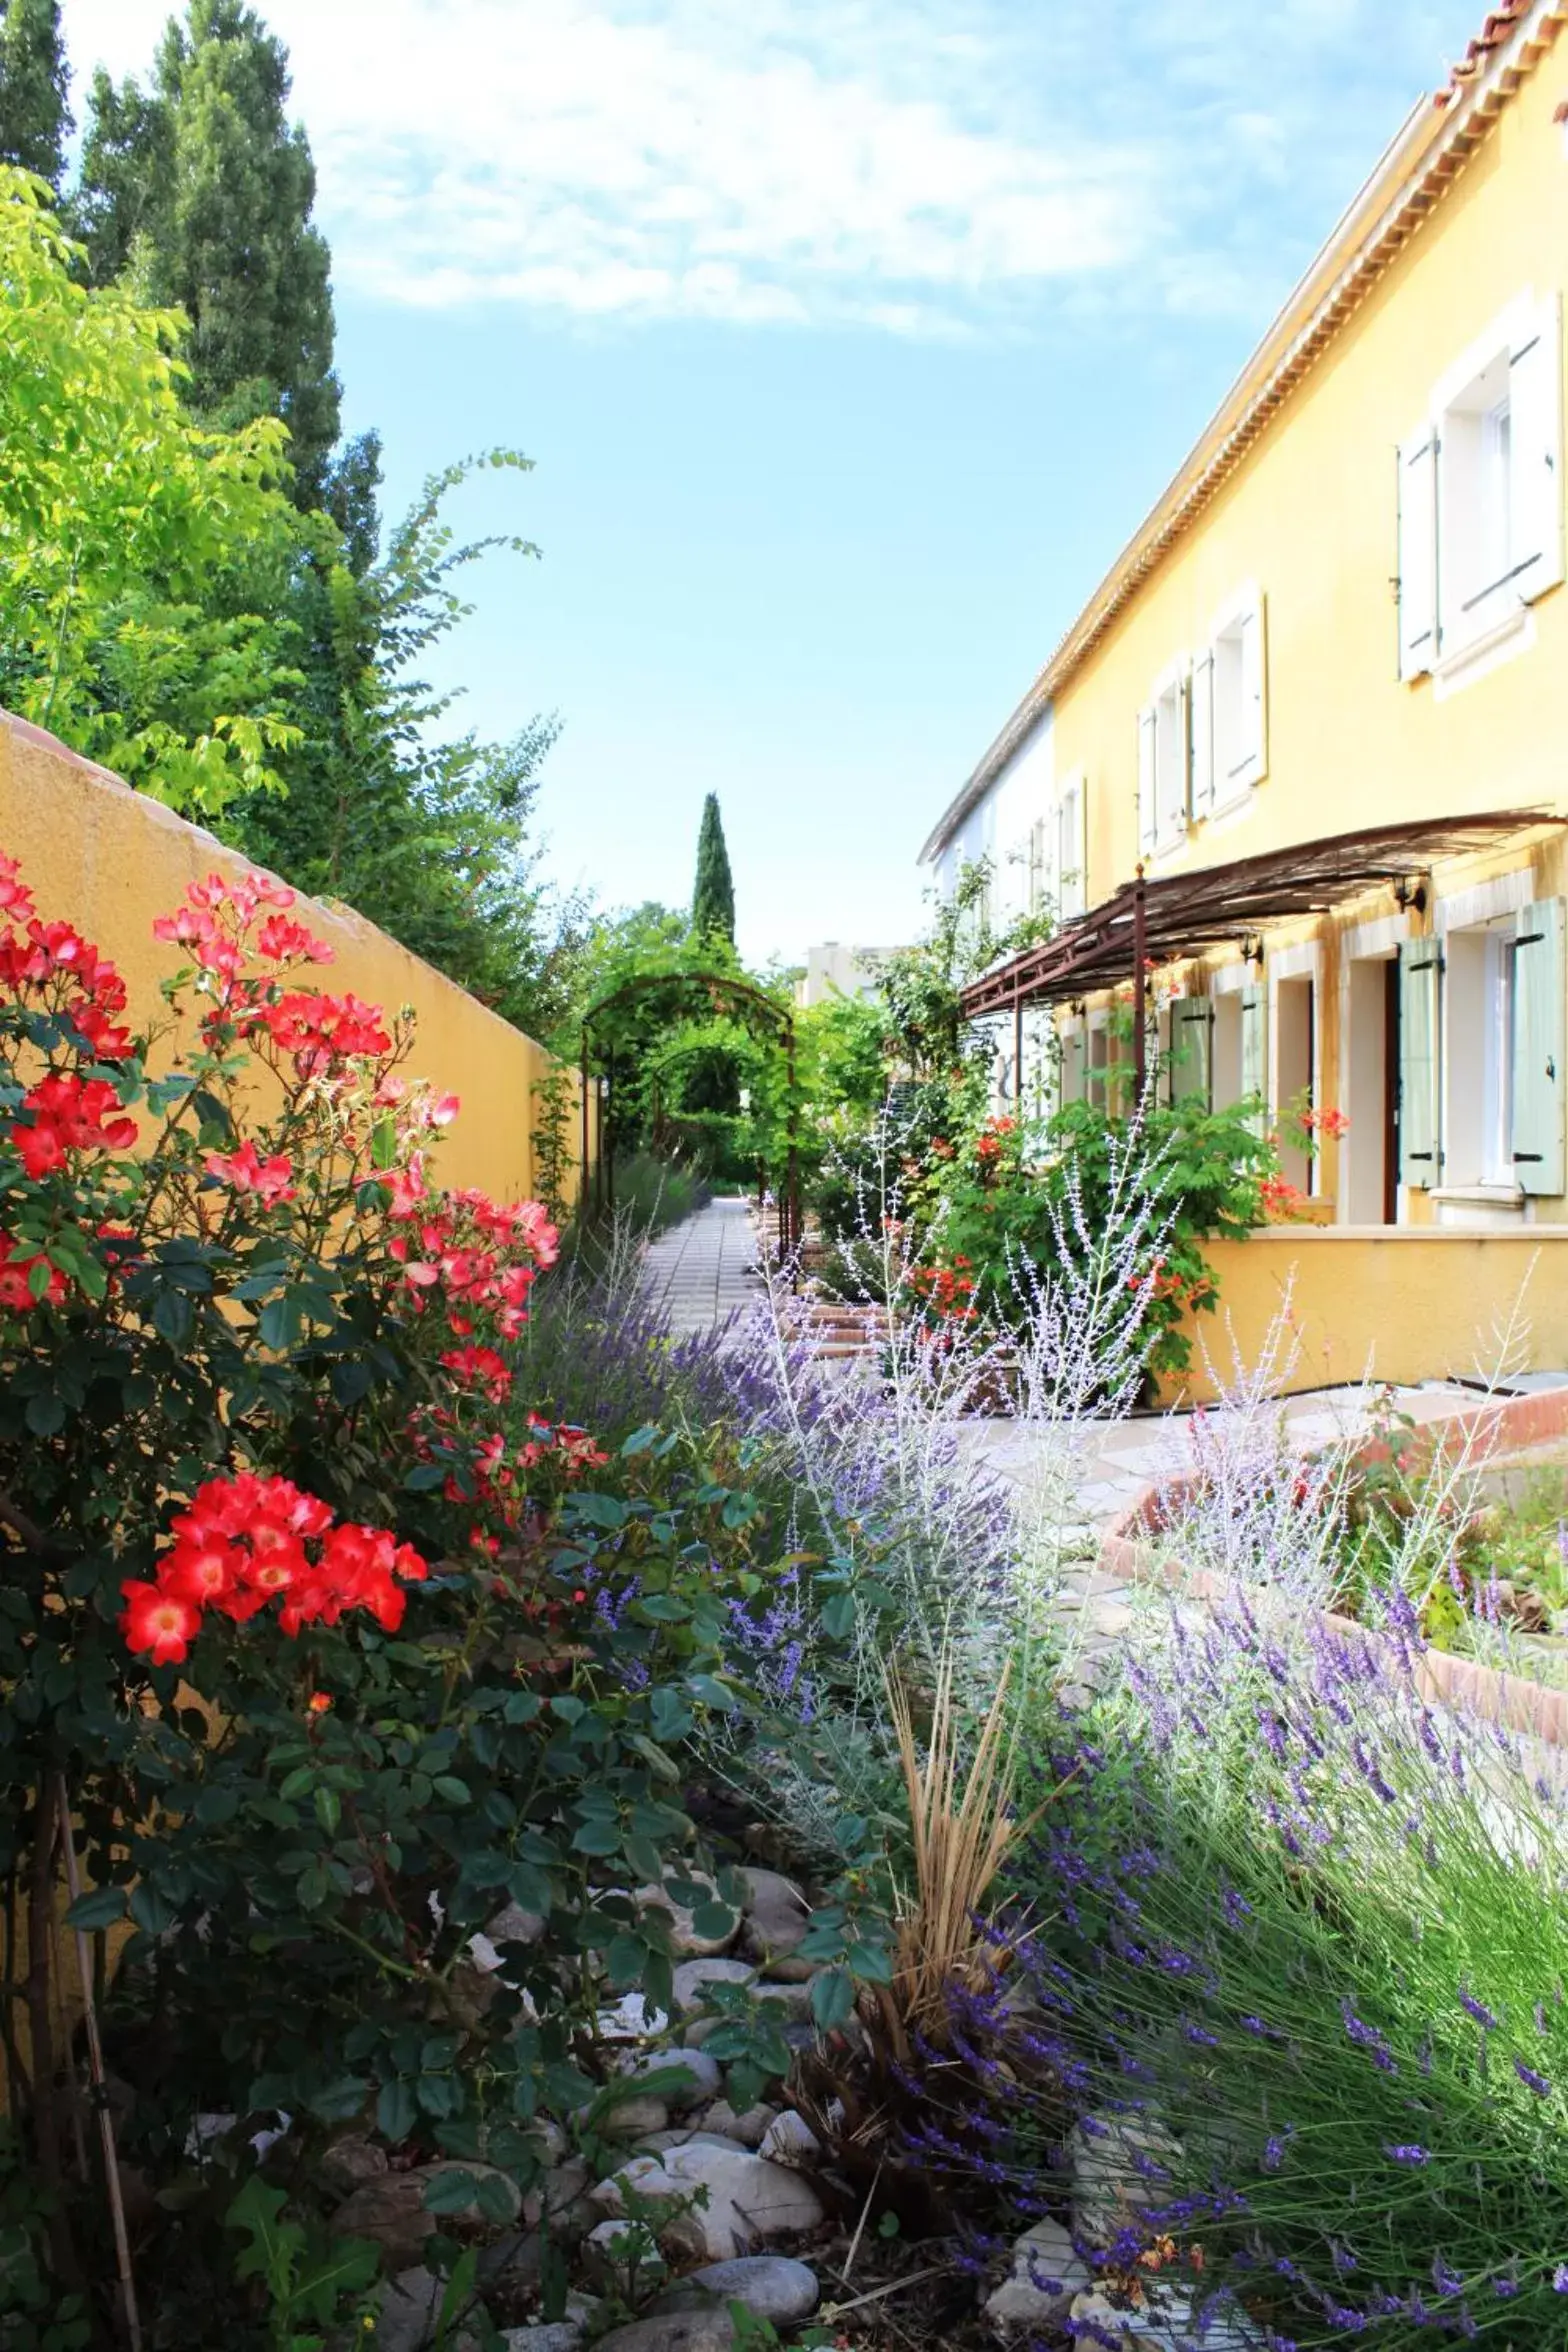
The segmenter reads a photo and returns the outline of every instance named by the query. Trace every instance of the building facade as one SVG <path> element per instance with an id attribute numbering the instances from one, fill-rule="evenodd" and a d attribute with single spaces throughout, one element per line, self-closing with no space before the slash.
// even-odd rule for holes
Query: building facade
<path id="1" fill-rule="evenodd" d="M 838 997 L 868 997 L 875 992 L 880 965 L 893 950 L 827 941 L 809 947 L 805 969 L 794 985 L 795 1004 L 803 1010 Z"/>
<path id="2" fill-rule="evenodd" d="M 1164 1088 L 1224 1104 L 1258 1094 L 1273 1116 L 1306 1105 L 1343 1111 L 1348 1131 L 1286 1169 L 1336 1226 L 1522 1226 L 1567 1218 L 1568 591 L 1564 584 L 1563 295 L 1568 272 L 1568 8 L 1517 0 L 1493 13 L 1443 91 L 1416 108 L 1285 307 L 1179 474 L 1115 563 L 931 835 L 922 858 L 949 887 L 966 860 L 989 858 L 1000 910 L 1054 904 L 1058 936 L 983 983 L 971 1009 L 998 1015 L 1013 1091 L 1049 1066 L 1062 1092 L 1103 1096 L 1125 1054 L 1134 926 L 1146 944 L 1146 1029 Z"/>

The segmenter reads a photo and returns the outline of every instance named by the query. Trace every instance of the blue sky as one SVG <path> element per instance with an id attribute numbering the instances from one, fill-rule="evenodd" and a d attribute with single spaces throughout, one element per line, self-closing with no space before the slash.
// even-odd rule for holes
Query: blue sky
<path id="1" fill-rule="evenodd" d="M 450 457 L 499 441 L 528 452 L 534 474 L 484 476 L 455 511 L 465 529 L 521 531 L 541 545 L 539 563 L 494 556 L 471 582 L 475 609 L 442 669 L 480 730 L 504 736 L 541 708 L 565 721 L 540 798 L 553 871 L 612 903 L 687 898 L 702 795 L 721 795 L 747 953 L 796 959 L 817 938 L 891 942 L 919 920 L 918 845 L 1225 390 L 1255 339 L 1415 99 L 1436 85 L 1480 19 L 1480 0 L 1129 0 L 1113 9 L 1035 0 L 263 0 L 262 13 L 287 43 L 320 177 L 319 218 L 332 243 L 347 425 L 383 432 L 391 509 Z M 166 0 L 63 0 L 79 94 L 93 63 L 142 71 L 167 13 Z"/>

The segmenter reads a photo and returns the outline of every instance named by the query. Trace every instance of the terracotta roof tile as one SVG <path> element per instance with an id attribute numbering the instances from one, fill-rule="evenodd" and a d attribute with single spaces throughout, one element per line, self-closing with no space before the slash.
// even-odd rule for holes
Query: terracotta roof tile
<path id="1" fill-rule="evenodd" d="M 1450 106 L 1483 67 L 1489 54 L 1506 40 L 1531 5 L 1531 0 L 1503 0 L 1503 4 L 1488 13 L 1478 34 L 1470 40 L 1464 56 L 1451 70 L 1448 82 L 1435 96 L 1435 102 L 1440 108 Z"/>

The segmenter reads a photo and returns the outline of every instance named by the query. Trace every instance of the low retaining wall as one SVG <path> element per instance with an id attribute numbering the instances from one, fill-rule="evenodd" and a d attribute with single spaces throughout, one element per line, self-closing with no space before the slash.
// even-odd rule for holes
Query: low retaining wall
<path id="1" fill-rule="evenodd" d="M 1512 1229 L 1269 1226 L 1240 1241 L 1214 1241 L 1203 1246 L 1220 1291 L 1217 1311 L 1188 1317 L 1184 1327 L 1195 1348 L 1190 1372 L 1164 1384 L 1164 1402 L 1213 1402 L 1237 1372 L 1262 1363 L 1281 1315 L 1287 1318 L 1294 1357 L 1281 1385 L 1290 1394 L 1369 1378 L 1408 1386 L 1430 1379 L 1496 1372 L 1500 1330 L 1519 1307 L 1512 1370 L 1568 1369 L 1568 1225 L 1523 1225 Z"/>
<path id="2" fill-rule="evenodd" d="M 1416 1675 L 1420 1695 L 1556 1747 L 1568 1748 L 1568 1693 L 1442 1650 L 1425 1650 Z M 1245 1600 L 1255 1611 L 1270 1606 L 1269 1587 L 1246 1585 L 1212 1570 L 1194 1569 L 1159 1555 L 1154 1540 L 1189 1480 L 1177 1479 L 1149 1491 L 1102 1540 L 1098 1557 L 1099 1570 L 1124 1583 L 1155 1584 L 1189 1595 L 1211 1607 Z M 1431 1456 L 1456 1455 L 1469 1443 L 1483 1457 L 1507 1456 L 1568 1433 L 1568 1389 L 1485 1402 L 1426 1424 L 1415 1433 L 1415 1443 Z M 1376 1638 L 1356 1621 L 1325 1611 L 1318 1621 L 1342 1638 Z M 1387 1453 L 1376 1441 L 1365 1449 L 1368 1459 Z"/>
<path id="3" fill-rule="evenodd" d="M 238 873 L 248 861 L 39 729 L 0 710 L 0 850 L 18 859 L 44 918 L 70 920 L 114 962 L 128 983 L 133 1023 L 150 1025 L 166 1014 L 157 986 L 180 965 L 179 952 L 152 939 L 152 920 L 177 906 L 190 882 L 216 870 Z M 302 898 L 301 917 L 335 952 L 320 985 L 354 993 L 393 1014 L 409 1006 L 418 1024 L 411 1070 L 461 1098 L 462 1113 L 443 1141 L 438 1164 L 443 1181 L 509 1200 L 530 1197 L 535 1187 L 531 1131 L 539 1120 L 532 1087 L 556 1065 L 546 1050 L 350 909 Z M 580 1153 L 578 1079 L 572 1072 L 569 1140 L 574 1162 Z"/>

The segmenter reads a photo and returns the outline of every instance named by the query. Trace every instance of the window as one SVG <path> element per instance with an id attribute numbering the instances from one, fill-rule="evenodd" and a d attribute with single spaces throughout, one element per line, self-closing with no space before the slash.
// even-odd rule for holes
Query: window
<path id="1" fill-rule="evenodd" d="M 1059 786 L 1055 816 L 1056 886 L 1058 915 L 1065 921 L 1084 914 L 1088 904 L 1087 869 L 1086 780 L 1081 771 L 1074 771 Z"/>
<path id="2" fill-rule="evenodd" d="M 1405 943 L 1401 948 L 1399 1120 L 1402 1181 L 1427 1188 L 1498 1189 L 1556 1198 L 1564 1190 L 1564 913 L 1561 899 L 1535 902 L 1492 921 Z"/>
<path id="3" fill-rule="evenodd" d="M 1430 415 L 1399 449 L 1399 638 L 1401 675 L 1409 680 L 1431 670 L 1446 656 L 1461 655 L 1519 616 L 1524 607 L 1563 578 L 1563 528 L 1560 299 L 1524 295 L 1506 312 L 1435 388 Z"/>
<path id="4" fill-rule="evenodd" d="M 1191 677 L 1186 661 L 1173 665 L 1156 684 L 1153 700 L 1139 716 L 1140 843 L 1144 854 L 1177 846 L 1186 838 L 1191 816 L 1190 731 Z"/>
<path id="5" fill-rule="evenodd" d="M 1241 802 L 1266 773 L 1266 696 L 1263 599 L 1253 588 L 1216 620 L 1208 658 L 1212 665 L 1211 772 L 1207 780 L 1209 806 L 1219 813 Z"/>
<path id="6" fill-rule="evenodd" d="M 1037 913 L 1050 895 L 1050 878 L 1048 858 L 1048 819 L 1041 818 L 1030 829 L 1027 854 L 1027 897 L 1026 912 Z"/>

